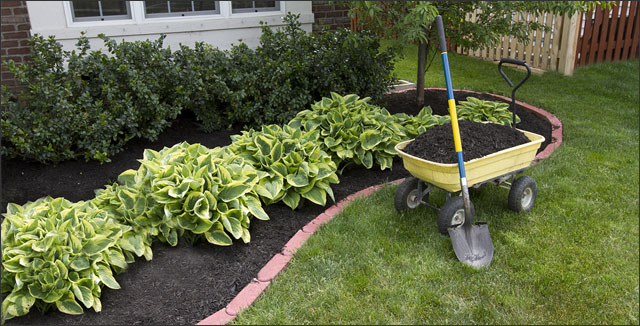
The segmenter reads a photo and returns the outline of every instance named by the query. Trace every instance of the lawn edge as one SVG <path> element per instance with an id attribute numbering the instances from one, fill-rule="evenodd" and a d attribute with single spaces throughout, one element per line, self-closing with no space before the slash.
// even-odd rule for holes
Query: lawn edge
<path id="1" fill-rule="evenodd" d="M 367 196 L 378 190 L 386 185 L 393 184 L 398 184 L 402 182 L 404 178 L 399 179 L 366 188 L 351 194 L 345 198 L 325 210 L 296 233 L 284 246 L 281 253 L 278 253 L 269 260 L 258 273 L 258 275 L 235 296 L 226 307 L 221 309 L 197 323 L 197 325 L 224 325 L 234 320 L 237 315 L 251 305 L 266 289 L 273 279 L 285 269 L 291 259 L 298 249 L 302 247 L 308 238 L 314 234 L 322 224 L 326 224 L 341 212 L 348 203 L 358 198 Z"/>
<path id="2" fill-rule="evenodd" d="M 346 204 L 357 198 L 369 195 L 385 185 L 381 184 L 366 188 L 351 194 L 342 200 L 328 208 L 314 219 L 304 226 L 286 243 L 281 252 L 273 256 L 258 273 L 257 277 L 244 287 L 228 305 L 201 321 L 196 325 L 224 325 L 235 319 L 237 315 L 253 303 L 266 289 L 272 280 L 285 269 L 292 257 L 297 251 L 318 229 L 321 225 L 327 223 L 340 213 Z M 562 123 L 556 116 L 545 110 L 521 101 L 516 101 L 517 104 L 549 122 L 552 126 L 552 140 L 545 148 L 534 157 L 533 164 L 537 163 L 549 157 L 552 152 L 562 144 Z M 479 94 L 488 94 L 509 101 L 508 97 L 492 93 L 455 89 L 454 91 L 462 91 Z M 404 93 L 414 88 L 407 88 L 393 91 L 389 93 Z M 404 178 L 389 182 L 389 184 L 400 184 Z M 445 88 L 427 88 L 428 90 L 439 91 L 446 90 Z"/>

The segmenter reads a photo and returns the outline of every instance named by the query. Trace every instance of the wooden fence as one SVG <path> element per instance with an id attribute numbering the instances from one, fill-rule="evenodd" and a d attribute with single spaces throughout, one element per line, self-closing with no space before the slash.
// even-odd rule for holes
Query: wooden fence
<path id="1" fill-rule="evenodd" d="M 638 57 L 638 17 L 638 3 L 634 1 L 619 1 L 617 6 L 606 12 L 599 6 L 594 10 L 583 14 L 580 26 L 580 35 L 578 39 L 575 64 L 575 68 L 596 62 L 623 60 Z"/>
<path id="2" fill-rule="evenodd" d="M 509 36 L 503 36 L 497 46 L 474 51 L 458 47 L 455 52 L 497 62 L 504 57 L 512 58 L 526 61 L 534 71 L 558 71 L 566 75 L 572 75 L 575 68 L 596 62 L 616 60 L 623 60 L 638 57 L 638 3 L 634 1 L 618 1 L 617 5 L 607 12 L 598 7 L 586 13 L 574 15 L 572 17 L 549 14 L 544 14 L 539 16 L 514 13 L 513 21 L 533 21 L 547 25 L 551 28 L 551 32 L 541 31 L 534 31 L 527 45 Z M 470 13 L 466 19 L 475 21 L 476 13 Z"/>

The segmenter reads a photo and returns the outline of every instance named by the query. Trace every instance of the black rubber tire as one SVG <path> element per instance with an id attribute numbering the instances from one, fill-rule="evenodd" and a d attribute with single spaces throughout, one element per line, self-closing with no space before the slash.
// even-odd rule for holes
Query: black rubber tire
<path id="1" fill-rule="evenodd" d="M 508 199 L 508 208 L 515 212 L 528 211 L 534 207 L 537 196 L 537 185 L 534 179 L 528 176 L 522 176 L 514 181 L 510 189 Z"/>
<path id="2" fill-rule="evenodd" d="M 462 214 L 464 214 L 464 202 L 463 197 L 459 196 L 455 196 L 448 199 L 445 203 L 439 210 L 437 223 L 439 232 L 443 234 L 448 234 L 447 229 L 451 226 L 451 222 L 455 215 L 459 210 L 462 210 Z M 472 215 L 470 219 L 464 215 L 462 216 L 464 219 L 460 226 L 465 223 L 469 223 L 473 224 L 474 220 L 473 216 L 475 216 L 475 209 L 473 204 L 471 201 L 471 211 Z"/>
<path id="3" fill-rule="evenodd" d="M 394 205 L 396 210 L 400 213 L 402 213 L 420 206 L 415 204 L 415 198 L 412 200 L 411 196 L 415 196 L 417 192 L 418 182 L 422 182 L 420 180 L 411 176 L 406 178 L 398 187 L 395 193 L 394 200 Z M 422 197 L 425 201 L 428 197 L 428 193 Z"/>

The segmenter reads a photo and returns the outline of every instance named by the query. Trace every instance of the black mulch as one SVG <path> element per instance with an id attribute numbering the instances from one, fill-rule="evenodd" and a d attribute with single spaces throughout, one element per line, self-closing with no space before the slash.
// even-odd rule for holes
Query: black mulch
<path id="1" fill-rule="evenodd" d="M 464 162 L 483 157 L 496 152 L 523 144 L 528 143 L 529 139 L 521 132 L 516 129 L 506 126 L 495 124 L 488 124 L 463 120 L 459 122 L 460 135 L 464 159 Z M 457 163 L 457 158 L 456 154 L 452 149 L 454 142 L 451 123 L 447 123 L 442 125 L 431 128 L 417 137 L 406 146 L 402 151 L 416 157 L 439 163 Z"/>
<path id="2" fill-rule="evenodd" d="M 191 246 L 181 241 L 176 248 L 158 242 L 153 245 L 153 260 L 147 262 L 141 257 L 123 273 L 115 277 L 122 287 L 118 290 L 102 289 L 102 312 L 96 313 L 91 310 L 82 315 L 73 316 L 54 311 L 42 315 L 34 307 L 28 315 L 8 321 L 6 325 L 29 324 L 48 325 L 185 324 L 194 324 L 224 307 L 247 284 L 254 278 L 262 267 L 302 227 L 333 203 L 329 203 L 324 207 L 308 204 L 294 212 L 282 204 L 267 206 L 265 211 L 272 217 L 270 221 L 253 220 L 251 224 L 251 243 L 245 244 L 239 241 L 226 248 L 203 243 Z M 183 114 L 154 142 L 135 139 L 128 143 L 124 151 L 113 157 L 111 162 L 101 165 L 95 162 L 69 161 L 54 165 L 45 165 L 17 160 L 1 159 L 2 187 L 1 211 L 5 212 L 8 201 L 22 204 L 44 196 L 63 197 L 73 201 L 88 200 L 94 197 L 94 190 L 114 181 L 120 173 L 128 169 L 136 169 L 145 147 L 159 150 L 182 141 L 193 143 L 198 142 L 210 148 L 230 144 L 230 136 L 240 130 L 205 133 L 189 114 Z M 333 186 L 337 202 L 360 189 L 407 176 L 400 159 L 395 158 L 392 171 L 368 170 L 360 168 L 347 169 L 340 178 L 340 184 Z M 406 93 L 387 95 L 382 101 L 391 113 L 404 112 L 414 115 L 418 111 L 411 105 L 412 91 Z M 532 114 L 520 111 L 522 122 L 518 127 L 541 134 L 550 141 L 552 127 L 545 121 Z M 432 92 L 427 93 L 426 100 L 437 114 L 447 114 L 446 92 Z M 465 100 L 465 92 L 458 92 L 455 97 Z"/>

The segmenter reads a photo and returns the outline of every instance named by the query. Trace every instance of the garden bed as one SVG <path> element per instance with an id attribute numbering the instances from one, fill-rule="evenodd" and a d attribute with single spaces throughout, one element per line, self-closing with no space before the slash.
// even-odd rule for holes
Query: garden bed
<path id="1" fill-rule="evenodd" d="M 250 281 L 273 255 L 281 251 L 284 244 L 300 229 L 333 203 L 328 203 L 325 207 L 309 204 L 294 211 L 281 203 L 265 207 L 271 221 L 253 220 L 251 224 L 251 242 L 247 244 L 237 241 L 230 247 L 221 247 L 203 243 L 191 246 L 181 241 L 176 248 L 159 242 L 153 245 L 154 259 L 148 262 L 140 258 L 123 273 L 115 277 L 122 287 L 118 291 L 104 288 L 101 299 L 103 307 L 100 313 L 89 311 L 79 316 L 68 315 L 55 311 L 42 315 L 35 309 L 25 316 L 10 320 L 6 324 L 46 324 L 50 325 L 87 324 L 179 324 L 196 323 L 222 308 Z M 238 133 L 240 129 L 210 133 L 204 132 L 189 114 L 183 114 L 171 127 L 166 129 L 155 143 L 136 139 L 127 144 L 124 151 L 113 157 L 111 162 L 101 165 L 96 162 L 70 161 L 48 166 L 16 160 L 2 160 L 2 212 L 6 211 L 7 201 L 22 204 L 44 196 L 63 197 L 75 201 L 94 198 L 94 190 L 114 181 L 121 172 L 138 166 L 144 148 L 160 149 L 183 141 L 202 144 L 210 148 L 230 144 L 230 135 Z M 396 157 L 393 170 L 355 168 L 346 170 L 338 185 L 332 186 L 337 201 L 363 188 L 407 176 L 400 159 Z M 405 112 L 414 115 L 418 111 L 412 103 L 415 91 L 409 90 L 387 95 L 381 101 L 391 113 Z M 552 126 L 545 120 L 522 109 L 517 112 L 523 121 L 516 127 L 541 134 L 547 139 L 541 150 L 551 141 Z M 438 90 L 426 92 L 426 103 L 431 106 L 435 114 L 447 114 L 446 92 Z M 465 100 L 468 95 L 488 100 L 496 100 L 494 96 L 460 91 L 455 94 L 456 99 Z"/>

